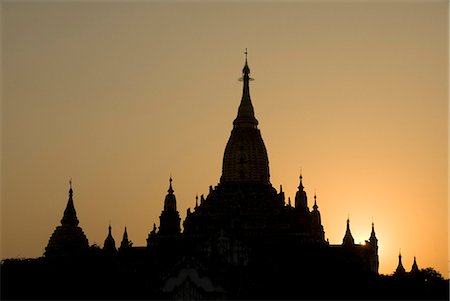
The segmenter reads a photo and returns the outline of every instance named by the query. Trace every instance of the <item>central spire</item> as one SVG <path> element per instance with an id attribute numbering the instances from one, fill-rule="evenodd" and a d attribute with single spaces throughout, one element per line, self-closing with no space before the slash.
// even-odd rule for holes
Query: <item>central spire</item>
<path id="1" fill-rule="evenodd" d="M 255 116 L 253 106 L 250 97 L 249 85 L 250 77 L 250 70 L 247 60 L 247 49 L 244 54 L 246 55 L 244 67 L 242 71 L 243 90 L 242 97 L 238 110 L 237 116 L 233 123 L 233 128 L 224 153 L 221 182 L 223 184 L 261 184 L 266 185 L 270 184 L 269 177 L 269 165 L 267 153 L 260 131 L 257 126 L 258 122 Z"/>
<path id="2" fill-rule="evenodd" d="M 235 127 L 255 127 L 259 124 L 255 116 L 254 111 L 250 96 L 249 81 L 254 80 L 249 76 L 250 72 L 250 69 L 248 65 L 247 58 L 248 53 L 246 48 L 245 54 L 246 58 L 245 59 L 245 64 L 242 71 L 242 78 L 239 79 L 243 81 L 243 90 L 241 102 L 239 107 L 237 116 L 233 123 Z"/>

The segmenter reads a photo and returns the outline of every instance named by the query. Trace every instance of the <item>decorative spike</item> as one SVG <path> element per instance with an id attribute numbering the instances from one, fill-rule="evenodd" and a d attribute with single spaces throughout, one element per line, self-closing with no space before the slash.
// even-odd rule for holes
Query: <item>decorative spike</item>
<path id="1" fill-rule="evenodd" d="M 354 244 L 354 240 L 351 233 L 350 228 L 350 221 L 348 216 L 347 223 L 347 227 L 345 235 L 343 241 L 343 245 L 346 246 L 353 246 Z"/>
<path id="2" fill-rule="evenodd" d="M 238 114 L 236 118 L 233 122 L 234 127 L 250 127 L 257 128 L 258 122 L 255 117 L 254 110 L 251 100 L 250 96 L 249 81 L 254 80 L 249 76 L 250 72 L 250 69 L 247 62 L 247 51 L 245 51 L 246 58 L 244 67 L 242 71 L 243 74 L 241 79 L 239 79 L 243 81 L 243 92 L 241 102 L 238 110 Z"/>
<path id="3" fill-rule="evenodd" d="M 313 210 L 316 211 L 317 211 L 318 207 L 317 204 L 317 200 L 316 202 L 317 198 L 316 193 L 314 195 L 314 201 Z"/>
<path id="4" fill-rule="evenodd" d="M 302 181 L 303 179 L 302 173 L 300 171 L 300 177 L 299 175 L 300 182 L 298 188 L 299 190 L 303 190 L 304 188 Z"/>
<path id="5" fill-rule="evenodd" d="M 168 192 L 169 194 L 173 194 L 174 191 L 172 187 L 172 176 L 170 176 L 169 181 L 169 187 Z"/>
<path id="6" fill-rule="evenodd" d="M 70 178 L 69 183 L 69 197 L 72 198 L 73 196 L 72 182 L 72 178 Z"/>

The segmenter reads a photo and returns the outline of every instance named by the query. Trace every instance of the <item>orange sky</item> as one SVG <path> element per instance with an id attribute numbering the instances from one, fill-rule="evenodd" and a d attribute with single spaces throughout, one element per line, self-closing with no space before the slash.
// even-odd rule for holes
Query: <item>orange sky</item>
<path id="1" fill-rule="evenodd" d="M 244 61 L 243 49 L 248 46 L 251 72 L 251 93 L 256 115 L 269 155 L 271 182 L 277 189 L 281 183 L 287 196 L 294 197 L 301 168 L 310 203 L 315 189 L 326 237 L 333 244 L 342 243 L 348 214 L 355 243 L 369 238 L 372 217 L 379 241 L 380 273 L 392 273 L 396 266 L 398 251 L 402 249 L 404 267 L 409 270 L 415 254 L 420 268 L 432 266 L 448 278 L 448 201 L 447 197 L 448 137 L 448 1 L 303 1 L 278 4 L 265 2 L 195 3 L 138 1 L 134 2 L 32 2 L 2 1 L 2 238 L 1 258 L 41 256 L 51 234 L 60 221 L 68 196 L 68 181 L 72 176 L 75 204 L 80 222 L 90 242 L 103 245 L 110 219 L 116 241 L 120 241 L 125 226 L 134 245 L 143 245 L 154 222 L 158 223 L 171 172 L 179 211 L 184 219 L 187 208 L 194 205 L 196 193 L 207 194 L 209 185 L 216 185 L 220 177 L 223 152 L 237 111 L 242 89 L 239 79 Z"/>

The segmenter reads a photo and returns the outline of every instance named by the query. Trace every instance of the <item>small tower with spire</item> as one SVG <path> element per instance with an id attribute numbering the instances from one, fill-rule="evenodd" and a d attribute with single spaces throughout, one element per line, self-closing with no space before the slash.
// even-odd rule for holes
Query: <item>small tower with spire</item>
<path id="1" fill-rule="evenodd" d="M 378 240 L 376 236 L 374 226 L 374 222 L 372 222 L 372 227 L 371 234 L 369 240 L 366 241 L 366 244 L 369 249 L 368 249 L 370 268 L 370 270 L 375 273 L 378 274 L 379 263 L 378 252 Z"/>
<path id="2" fill-rule="evenodd" d="M 398 265 L 394 273 L 394 275 L 401 276 L 399 275 L 404 275 L 405 273 L 405 268 L 403 266 L 402 262 L 402 258 L 401 251 L 399 251 L 398 259 L 399 257 Z"/>
<path id="3" fill-rule="evenodd" d="M 120 252 L 124 251 L 130 248 L 131 248 L 133 243 L 128 239 L 127 229 L 125 226 L 124 231 L 123 238 L 120 245 L 119 250 Z"/>
<path id="4" fill-rule="evenodd" d="M 298 191 L 296 192 L 295 201 L 295 208 L 301 209 L 305 209 L 309 211 L 308 205 L 307 202 L 307 195 L 305 191 L 304 192 L 304 187 L 302 182 L 303 178 L 302 173 L 300 173 L 300 178 L 299 176 L 300 182 L 298 187 Z"/>
<path id="5" fill-rule="evenodd" d="M 197 210 L 198 206 L 198 194 L 196 194 L 195 201 L 195 205 L 194 209 Z"/>
<path id="6" fill-rule="evenodd" d="M 342 246 L 347 247 L 355 246 L 354 245 L 354 238 L 352 236 L 350 229 L 350 221 L 348 217 L 347 222 L 347 224 L 345 236 L 344 235 Z"/>
<path id="7" fill-rule="evenodd" d="M 414 259 L 413 264 L 411 268 L 410 274 L 416 274 L 420 271 L 416 261 L 416 256 L 414 256 Z"/>
<path id="8" fill-rule="evenodd" d="M 69 198 L 61 221 L 61 225 L 56 227 L 55 231 L 53 233 L 45 250 L 45 255 L 46 257 L 71 255 L 76 254 L 88 249 L 89 246 L 88 241 L 81 227 L 78 226 L 79 222 L 74 205 L 73 196 L 72 182 L 70 179 L 69 184 Z"/>
<path id="9" fill-rule="evenodd" d="M 162 235 L 178 235 L 180 232 L 180 218 L 179 213 L 177 210 L 176 197 L 173 190 L 172 185 L 172 177 L 170 177 L 169 182 L 169 186 L 168 193 L 165 198 L 164 204 L 164 208 L 162 212 L 160 217 L 160 221 L 159 234 Z"/>
<path id="10" fill-rule="evenodd" d="M 320 241 L 321 242 L 325 242 L 324 236 L 324 232 L 323 227 L 321 223 L 321 217 L 320 213 L 318 209 L 317 200 L 317 196 L 315 192 L 314 196 L 314 200 L 313 211 L 311 212 L 312 222 L 312 233 L 316 240 Z"/>
<path id="11" fill-rule="evenodd" d="M 113 239 L 112 233 L 112 229 L 111 224 L 110 222 L 108 229 L 108 234 L 104 242 L 104 246 L 103 248 L 104 252 L 109 253 L 114 253 L 117 251 L 114 238 Z"/>

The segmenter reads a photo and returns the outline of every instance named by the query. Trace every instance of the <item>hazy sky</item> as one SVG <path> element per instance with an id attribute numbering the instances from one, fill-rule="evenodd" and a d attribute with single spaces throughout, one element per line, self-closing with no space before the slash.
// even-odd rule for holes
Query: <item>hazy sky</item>
<path id="1" fill-rule="evenodd" d="M 404 267 L 409 271 L 415 255 L 420 268 L 432 266 L 448 278 L 448 202 L 447 198 L 448 140 L 448 1 L 312 1 L 277 3 L 266 2 L 170 3 L 144 1 L 46 2 L 3 1 L 2 10 L 2 242 L 1 258 L 42 256 L 51 234 L 59 223 L 67 202 L 69 178 L 73 178 L 74 200 L 80 223 L 91 244 L 103 245 L 110 220 L 116 243 L 120 243 L 125 225 L 135 246 L 143 246 L 153 223 L 158 223 L 171 172 L 179 211 L 184 220 L 187 207 L 193 207 L 196 193 L 207 195 L 209 185 L 216 185 L 220 178 L 223 154 L 241 98 L 242 83 L 238 81 L 244 62 L 244 49 L 248 47 L 251 72 L 251 96 L 270 162 L 271 183 L 278 189 L 281 183 L 287 196 L 294 198 L 301 168 L 311 207 L 315 189 L 326 237 L 333 244 L 341 244 L 349 214 L 355 242 L 364 242 L 370 235 L 372 217 L 379 241 L 380 273 L 393 273 L 401 247 Z"/>

